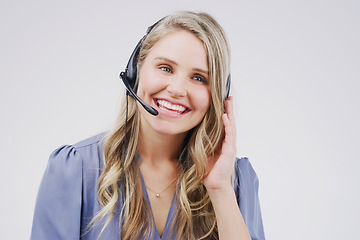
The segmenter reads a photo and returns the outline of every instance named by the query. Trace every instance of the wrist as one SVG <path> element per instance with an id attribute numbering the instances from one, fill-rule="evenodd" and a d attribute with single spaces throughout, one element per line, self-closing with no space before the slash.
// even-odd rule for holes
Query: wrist
<path id="1" fill-rule="evenodd" d="M 230 183 L 225 185 L 224 185 L 220 187 L 214 188 L 207 188 L 207 191 L 211 199 L 216 198 L 223 198 L 227 196 L 233 196 L 235 194 L 234 191 L 233 187 Z"/>

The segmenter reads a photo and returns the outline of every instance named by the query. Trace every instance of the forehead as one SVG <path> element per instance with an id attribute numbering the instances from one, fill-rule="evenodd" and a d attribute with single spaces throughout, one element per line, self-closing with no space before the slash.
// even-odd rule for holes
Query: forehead
<path id="1" fill-rule="evenodd" d="M 208 70 L 208 64 L 207 53 L 203 43 L 197 36 L 190 32 L 185 30 L 177 30 L 167 34 L 160 38 L 153 46 L 150 50 L 146 58 L 155 58 L 160 56 L 166 58 L 170 59 L 180 64 L 193 65 L 193 67 L 196 67 Z"/>

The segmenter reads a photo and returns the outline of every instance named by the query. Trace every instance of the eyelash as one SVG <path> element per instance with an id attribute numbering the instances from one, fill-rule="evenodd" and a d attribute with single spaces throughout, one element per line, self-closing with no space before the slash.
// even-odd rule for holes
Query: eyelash
<path id="1" fill-rule="evenodd" d="M 195 75 L 193 78 L 194 80 L 202 83 L 207 84 L 207 82 L 206 78 L 200 75 Z M 160 70 L 165 72 L 168 73 L 172 73 L 172 69 L 170 67 L 164 66 L 160 66 L 159 68 Z"/>
<path id="2" fill-rule="evenodd" d="M 201 76 L 197 75 L 192 78 L 195 80 L 206 84 L 207 82 L 206 78 L 205 78 Z"/>
<path id="3" fill-rule="evenodd" d="M 165 66 L 161 66 L 160 69 L 161 70 L 165 72 L 170 73 L 172 72 L 171 68 Z"/>

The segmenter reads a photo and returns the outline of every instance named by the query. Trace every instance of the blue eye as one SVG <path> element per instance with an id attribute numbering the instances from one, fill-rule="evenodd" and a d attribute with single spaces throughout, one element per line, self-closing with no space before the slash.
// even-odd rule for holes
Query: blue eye
<path id="1" fill-rule="evenodd" d="M 171 73 L 171 69 L 167 67 L 163 67 L 165 66 L 161 67 L 160 66 L 160 70 L 170 73 Z"/>
<path id="2" fill-rule="evenodd" d="M 194 78 L 193 79 L 200 82 L 205 83 L 207 83 L 207 81 L 204 77 L 200 76 L 194 76 Z"/>

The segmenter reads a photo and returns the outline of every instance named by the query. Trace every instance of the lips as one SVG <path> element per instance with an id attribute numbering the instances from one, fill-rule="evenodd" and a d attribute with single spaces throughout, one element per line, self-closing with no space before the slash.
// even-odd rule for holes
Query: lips
<path id="1" fill-rule="evenodd" d="M 155 99 L 155 101 L 158 107 L 162 110 L 173 114 L 180 115 L 185 113 L 190 110 L 189 109 L 189 108 L 183 105 L 173 103 L 163 99 Z"/>

